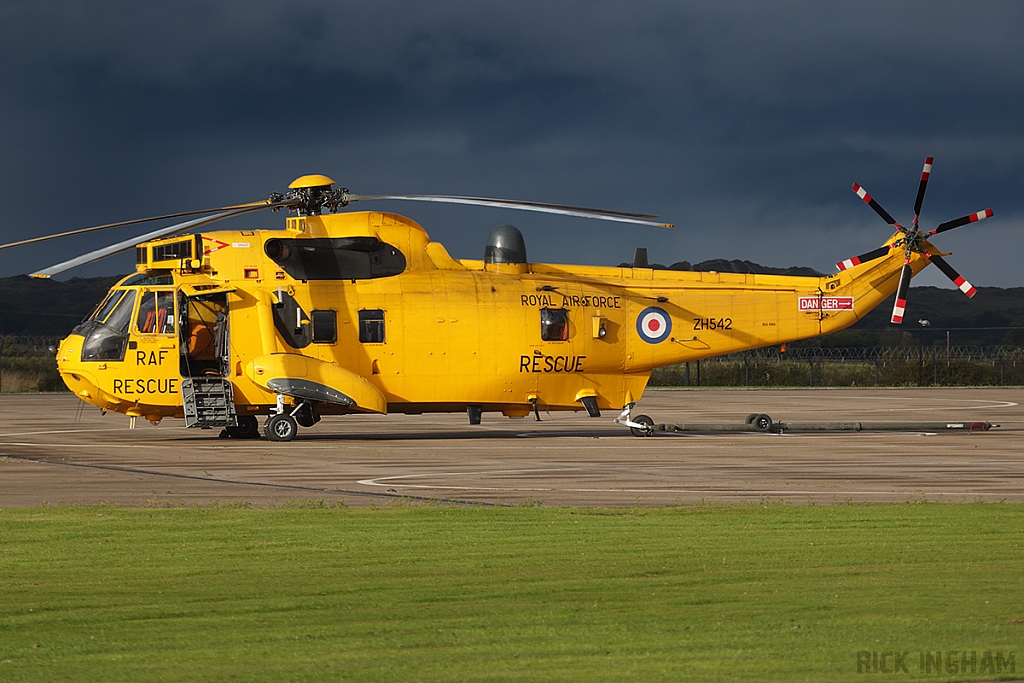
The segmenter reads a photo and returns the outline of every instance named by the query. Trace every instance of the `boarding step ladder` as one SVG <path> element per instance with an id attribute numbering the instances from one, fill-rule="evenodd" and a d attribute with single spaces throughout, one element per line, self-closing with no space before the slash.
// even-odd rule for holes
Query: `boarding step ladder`
<path id="1" fill-rule="evenodd" d="M 181 379 L 181 387 L 186 427 L 191 428 L 233 427 L 237 425 L 232 385 L 229 380 L 219 377 L 193 377 Z"/>

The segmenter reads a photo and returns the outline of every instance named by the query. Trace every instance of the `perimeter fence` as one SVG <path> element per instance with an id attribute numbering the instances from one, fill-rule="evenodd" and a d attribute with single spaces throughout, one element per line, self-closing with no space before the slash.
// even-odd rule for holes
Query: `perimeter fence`
<path id="1" fill-rule="evenodd" d="M 66 388 L 57 371 L 55 354 L 52 349 L 59 343 L 61 337 L 49 336 L 32 336 L 2 335 L 0 339 L 0 391 L 7 393 L 50 391 L 65 391 Z"/>
<path id="2" fill-rule="evenodd" d="M 830 387 L 874 386 L 985 386 L 1024 385 L 1024 346 L 995 346 L 818 348 L 800 347 L 781 352 L 778 347 L 768 347 L 660 368 L 653 372 L 649 386 L 747 386 L 770 387 L 807 386 Z"/>

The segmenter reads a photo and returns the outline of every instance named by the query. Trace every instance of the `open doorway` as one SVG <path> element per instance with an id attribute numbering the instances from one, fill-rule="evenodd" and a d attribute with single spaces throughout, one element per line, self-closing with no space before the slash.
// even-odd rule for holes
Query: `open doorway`
<path id="1" fill-rule="evenodd" d="M 222 292 L 190 297 L 181 293 L 179 303 L 181 342 L 181 377 L 219 376 L 223 377 L 230 374 L 228 310 L 226 294 Z"/>

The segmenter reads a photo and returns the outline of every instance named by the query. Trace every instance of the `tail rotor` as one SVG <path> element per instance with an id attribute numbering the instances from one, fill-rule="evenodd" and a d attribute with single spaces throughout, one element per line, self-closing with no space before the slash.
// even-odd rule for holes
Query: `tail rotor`
<path id="1" fill-rule="evenodd" d="M 974 296 L 977 290 L 938 254 L 932 253 L 933 248 L 928 243 L 926 238 L 994 216 L 991 208 L 939 224 L 935 229 L 925 232 L 919 228 L 920 213 L 932 169 L 933 157 L 926 157 L 914 205 L 914 218 L 911 226 L 907 227 L 900 224 L 859 184 L 853 183 L 852 190 L 887 223 L 899 230 L 900 236 L 889 244 L 838 263 L 837 268 L 842 271 L 867 262 L 887 256 L 894 249 L 902 249 L 904 253 L 904 264 L 902 268 L 891 320 L 895 324 L 900 324 L 904 316 L 910 280 L 912 276 L 911 257 L 913 253 L 921 254 L 931 262 L 963 292 L 969 297 Z"/>

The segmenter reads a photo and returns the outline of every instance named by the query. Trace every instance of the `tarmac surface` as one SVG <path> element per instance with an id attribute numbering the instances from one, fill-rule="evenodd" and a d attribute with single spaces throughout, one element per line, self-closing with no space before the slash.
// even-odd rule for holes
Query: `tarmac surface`
<path id="1" fill-rule="evenodd" d="M 485 413 L 481 426 L 470 426 L 465 414 L 328 417 L 289 444 L 217 438 L 219 430 L 186 430 L 181 420 L 167 420 L 155 427 L 142 420 L 133 431 L 124 415 L 105 414 L 67 394 L 0 396 L 0 507 L 93 504 L 176 506 L 223 504 L 286 505 L 310 500 L 351 506 L 392 505 L 418 500 L 558 506 L 656 506 L 705 502 L 728 503 L 778 501 L 797 503 L 944 501 L 1024 501 L 1024 389 L 1018 388 L 741 390 L 703 389 L 649 390 L 633 414 L 648 414 L 658 423 L 742 423 L 749 413 L 764 413 L 781 422 L 862 422 L 987 421 L 1001 425 L 989 432 L 923 431 L 754 434 L 750 433 L 662 434 L 640 439 L 612 421 L 613 413 L 594 420 L 583 413 L 541 413 L 542 422 Z"/>

